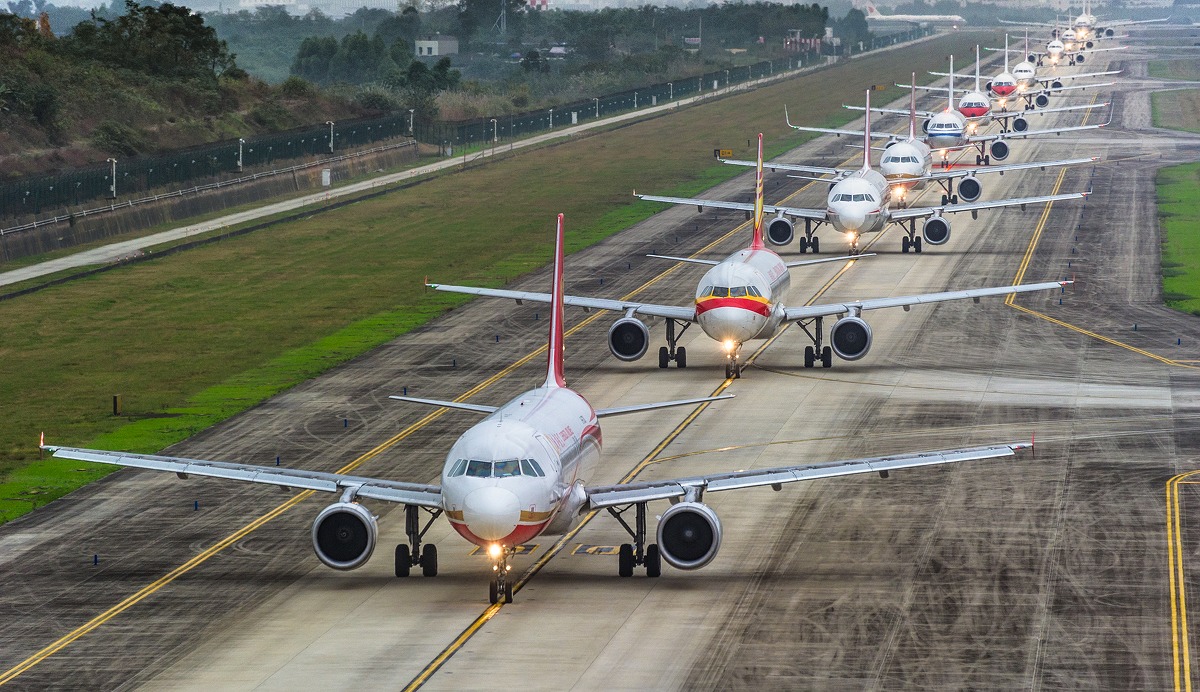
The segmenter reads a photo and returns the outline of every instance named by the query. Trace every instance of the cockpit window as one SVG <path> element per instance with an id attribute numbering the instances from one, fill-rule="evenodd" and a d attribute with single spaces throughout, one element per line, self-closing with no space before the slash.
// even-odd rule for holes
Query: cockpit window
<path id="1" fill-rule="evenodd" d="M 763 297 L 756 287 L 752 286 L 748 286 L 746 290 L 751 296 L 756 297 Z"/>
<path id="2" fill-rule="evenodd" d="M 471 477 L 486 478 L 491 476 L 492 472 L 492 462 L 477 460 L 472 460 L 468 463 L 466 475 Z"/>
<path id="3" fill-rule="evenodd" d="M 699 293 L 700 297 L 710 296 L 714 288 L 712 286 L 706 286 Z"/>
<path id="4" fill-rule="evenodd" d="M 720 298 L 729 296 L 729 289 L 726 287 L 718 287 L 713 288 L 712 292 L 712 296 Z"/>
<path id="5" fill-rule="evenodd" d="M 746 287 L 734 287 L 729 290 L 730 297 L 744 297 L 747 295 L 747 291 Z"/>
<path id="6" fill-rule="evenodd" d="M 458 459 L 455 463 L 448 475 L 451 476 L 461 476 L 465 473 L 468 461 L 464 459 Z"/>
<path id="7" fill-rule="evenodd" d="M 498 461 L 494 463 L 493 477 L 502 478 L 522 475 L 519 461 L 515 459 L 512 460 Z"/>
<path id="8" fill-rule="evenodd" d="M 524 475 L 531 476 L 544 477 L 544 473 L 539 465 L 533 459 L 522 459 L 520 462 L 522 472 Z"/>

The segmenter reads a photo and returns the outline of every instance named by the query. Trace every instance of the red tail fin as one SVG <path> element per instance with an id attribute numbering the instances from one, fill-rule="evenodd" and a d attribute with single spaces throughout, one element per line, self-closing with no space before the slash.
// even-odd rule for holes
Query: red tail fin
<path id="1" fill-rule="evenodd" d="M 750 249 L 764 249 L 763 230 L 762 226 L 764 201 L 763 162 L 763 135 L 759 132 L 756 173 L 754 219 L 753 237 Z"/>
<path id="2" fill-rule="evenodd" d="M 563 213 L 557 216 L 557 224 L 552 282 L 552 291 L 551 314 L 548 343 L 548 371 L 544 387 L 564 387 L 565 383 L 563 366 L 564 354 L 564 284 L 563 276 L 564 256 L 564 236 Z"/>

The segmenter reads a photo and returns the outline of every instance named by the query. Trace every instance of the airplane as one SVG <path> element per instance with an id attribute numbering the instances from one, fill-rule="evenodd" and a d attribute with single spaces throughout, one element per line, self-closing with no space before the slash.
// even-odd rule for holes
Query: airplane
<path id="1" fill-rule="evenodd" d="M 962 17 L 958 15 L 914 15 L 904 14 L 882 15 L 873 4 L 868 3 L 865 16 L 867 20 L 879 21 L 917 22 L 966 24 L 966 20 Z"/>
<path id="2" fill-rule="evenodd" d="M 1026 132 L 1029 127 L 1028 118 L 1029 112 L 1012 112 L 1005 110 L 996 111 L 992 109 L 992 101 L 982 88 L 981 82 L 979 56 L 979 46 L 976 50 L 975 91 L 968 91 L 959 99 L 956 109 L 962 116 L 966 134 L 976 134 L 979 128 L 985 127 L 995 121 L 1000 124 L 1002 133 L 1013 132 Z M 1110 105 L 1094 103 L 1033 111 L 1039 115 L 1051 113 L 1084 110 Z M 916 114 L 924 119 L 923 130 L 927 135 L 931 121 L 941 111 L 916 111 Z M 928 91 L 948 91 L 944 87 L 916 86 L 915 82 L 911 85 L 896 84 L 897 86 Z M 908 115 L 909 111 L 889 108 L 874 108 L 874 112 Z M 862 111 L 863 107 L 844 105 L 844 108 Z M 983 162 L 983 157 L 978 156 L 977 165 Z M 953 62 L 951 55 L 951 67 Z"/>
<path id="3" fill-rule="evenodd" d="M 584 514 L 597 506 L 598 498 L 584 485 L 599 460 L 602 445 L 599 418 L 730 399 L 732 394 L 595 410 L 581 394 L 567 387 L 564 379 L 563 214 L 557 222 L 546 377 L 544 383 L 499 407 L 401 396 L 390 399 L 485 414 L 485 418 L 460 436 L 447 454 L 439 486 L 306 470 L 46 445 L 43 437 L 40 447 L 57 457 L 176 473 L 182 480 L 194 476 L 246 481 L 294 489 L 341 493 L 340 499 L 317 513 L 311 533 L 315 553 L 322 563 L 336 570 L 352 570 L 365 564 L 373 553 L 378 537 L 377 516 L 360 503 L 363 499 L 404 504 L 408 543 L 395 547 L 395 576 L 408 577 L 413 566 L 420 566 L 425 577 L 438 573 L 436 545 L 422 543 L 423 535 L 438 517 L 444 515 L 459 535 L 485 550 L 491 561 L 490 602 L 512 602 L 511 557 L 518 546 L 541 535 L 561 535 L 579 524 Z M 686 531 L 671 532 L 648 551 L 638 553 L 650 576 L 658 576 L 662 560 L 687 569 L 690 544 Z M 690 519 L 668 520 L 682 513 L 677 509 L 662 518 L 669 528 Z M 627 571 L 627 555 L 621 552 L 621 572 Z M 741 476 L 754 485 L 758 472 Z M 431 516 L 422 528 L 422 510 Z M 613 488 L 599 488 L 609 497 Z M 618 486 L 624 491 L 636 486 Z"/>
<path id="4" fill-rule="evenodd" d="M 832 354 L 850 362 L 865 357 L 872 343 L 872 331 L 860 314 L 866 310 L 954 300 L 1060 288 L 1072 282 L 1064 281 L 1015 286 L 948 291 L 930 294 L 789 307 L 783 304 L 790 284 L 789 268 L 824 262 L 854 259 L 849 257 L 785 263 L 764 241 L 764 213 L 776 209 L 788 213 L 799 211 L 766 206 L 763 202 L 762 134 L 759 137 L 754 204 L 746 205 L 714 201 L 711 206 L 749 211 L 754 215 L 751 245 L 719 261 L 657 255 L 650 256 L 709 267 L 697 286 L 694 305 L 678 306 L 589 297 L 565 296 L 566 305 L 624 313 L 608 330 L 608 346 L 613 356 L 625 362 L 640 359 L 649 349 L 649 330 L 637 315 L 665 318 L 667 345 L 659 349 L 659 368 L 666 368 L 672 360 L 680 368 L 686 367 L 686 348 L 677 346 L 679 336 L 693 324 L 699 324 L 705 334 L 722 345 L 725 357 L 725 378 L 741 377 L 740 350 L 745 341 L 773 338 L 791 323 L 798 323 L 814 344 L 805 348 L 804 366 L 811 369 L 819 361 L 824 368 L 832 367 Z M 552 299 L 548 294 L 513 290 L 426 284 L 435 290 L 545 303 Z M 842 188 L 859 190 L 857 194 L 878 194 L 874 179 L 883 177 L 866 166 L 862 177 L 852 176 L 838 183 Z M 830 345 L 824 345 L 824 317 L 838 316 L 829 333 Z M 692 204 L 706 204 L 705 200 L 641 197 L 645 199 Z M 1083 197 L 1077 194 L 1026 199 L 1024 203 Z M 876 208 L 879 202 L 855 202 L 851 207 Z M 942 208 L 915 213 L 934 214 L 939 220 Z M 854 213 L 879 215 L 861 209 Z"/>
<path id="5" fill-rule="evenodd" d="M 928 145 L 916 136 L 915 77 L 913 72 L 910 88 L 909 129 L 908 139 L 891 141 L 883 151 L 879 165 L 880 171 L 891 187 L 891 200 L 904 207 L 910 190 L 923 188 L 929 180 L 938 183 L 943 190 L 941 204 L 957 204 L 960 197 L 969 203 L 978 200 L 982 193 L 983 187 L 977 176 L 981 174 L 1005 172 L 1028 169 L 1078 165 L 1098 162 L 1101 157 L 1095 157 L 1050 161 L 1007 164 L 975 168 L 965 167 L 934 171 L 932 153 Z M 763 165 L 768 170 L 831 176 L 837 179 L 853 174 L 854 170 L 797 164 L 767 163 Z M 722 159 L 718 159 L 727 164 L 753 167 L 756 162 Z M 911 238 L 909 242 L 902 241 L 902 252 L 908 252 L 910 247 L 920 253 L 920 244 L 913 245 Z M 891 109 L 871 109 L 889 112 L 905 112 Z M 954 181 L 960 179 L 956 189 Z"/>
<path id="6" fill-rule="evenodd" d="M 1039 77 L 1035 66 L 1036 56 L 1029 51 L 1027 35 L 1025 47 L 1025 58 L 1008 72 L 1008 66 L 1008 37 L 1006 33 L 1004 49 L 985 47 L 989 51 L 1005 51 L 1005 71 L 987 85 L 988 89 L 1002 99 L 1001 108 L 1005 107 L 1009 97 L 1014 95 L 1025 101 L 1025 109 L 1044 108 L 1049 104 L 1049 96 L 1063 92 L 1108 86 L 1114 84 L 1110 82 L 1066 86 L 1063 82 L 1077 79 L 1115 75 L 1122 71 L 1117 70 L 1046 77 Z M 930 72 L 938 76 L 948 76 L 948 73 Z"/>
<path id="7" fill-rule="evenodd" d="M 1051 38 L 1047 43 L 1044 51 L 1030 53 L 1028 60 L 1036 62 L 1037 67 L 1041 67 L 1048 61 L 1052 67 L 1064 63 L 1071 66 L 1085 63 L 1086 54 L 1112 51 L 1127 50 L 1127 46 L 1095 47 L 1078 45 L 1074 40 L 1073 32 L 1069 43 L 1066 36 Z M 1056 28 L 1055 33 L 1059 33 Z"/>
<path id="8" fill-rule="evenodd" d="M 1090 0 L 1086 0 L 1083 11 L 1072 22 L 1071 26 L 1063 32 L 1064 36 L 1058 36 L 1059 32 L 1056 28 L 1053 33 L 1055 38 L 1063 38 L 1064 42 L 1067 40 L 1065 36 L 1066 32 L 1071 32 L 1072 41 L 1083 42 L 1086 48 L 1093 48 L 1093 41 L 1102 38 L 1120 38 L 1115 36 L 1115 29 L 1127 26 L 1166 22 L 1171 17 L 1146 20 L 1128 20 L 1104 21 L 1105 27 L 1099 27 L 1100 19 L 1090 11 Z M 1036 23 L 999 20 L 1005 24 L 1042 26 Z"/>

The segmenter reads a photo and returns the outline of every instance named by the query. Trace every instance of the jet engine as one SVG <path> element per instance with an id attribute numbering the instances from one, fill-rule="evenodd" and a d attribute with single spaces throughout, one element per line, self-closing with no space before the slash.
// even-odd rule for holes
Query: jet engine
<path id="1" fill-rule="evenodd" d="M 628 362 L 640 359 L 647 351 L 650 337 L 648 329 L 642 321 L 632 317 L 625 317 L 615 322 L 610 328 L 608 334 L 608 343 L 611 354 L 620 360 Z"/>
<path id="2" fill-rule="evenodd" d="M 662 514 L 657 527 L 657 541 L 662 558 L 673 567 L 684 570 L 698 569 L 710 563 L 719 550 L 722 534 L 720 522 L 715 512 L 705 504 L 694 502 L 680 502 L 673 505 Z"/>
<path id="3" fill-rule="evenodd" d="M 1094 47 L 1094 42 L 1090 40 L 1087 40 L 1085 46 L 1088 50 Z"/>
<path id="4" fill-rule="evenodd" d="M 1051 89 L 1056 90 L 1063 88 L 1063 83 L 1059 80 L 1055 79 L 1050 85 Z"/>
<path id="5" fill-rule="evenodd" d="M 978 179 L 973 175 L 969 175 L 961 180 L 958 184 L 957 189 L 957 193 L 960 198 L 967 202 L 973 202 L 979 199 L 982 191 L 982 186 Z"/>
<path id="6" fill-rule="evenodd" d="M 1105 37 L 1110 37 L 1108 38 L 1114 37 L 1115 33 L 1114 29 L 1110 28 L 1108 28 L 1103 30 Z"/>
<path id="7" fill-rule="evenodd" d="M 1029 55 L 1028 53 L 1026 60 L 1031 63 L 1035 62 L 1037 60 L 1037 56 L 1034 54 L 1030 53 Z"/>
<path id="8" fill-rule="evenodd" d="M 781 246 L 790 244 L 794 238 L 794 225 L 790 220 L 782 216 L 778 216 L 770 220 L 766 228 L 766 240 L 772 245 Z"/>
<path id="9" fill-rule="evenodd" d="M 925 119 L 922 123 L 922 131 L 927 134 L 929 130 L 930 123 L 930 119 Z"/>
<path id="10" fill-rule="evenodd" d="M 358 503 L 338 502 L 321 511 L 314 521 L 312 531 L 313 546 L 319 560 L 328 567 L 340 570 L 351 570 L 361 566 L 367 562 L 374 550 L 378 533 L 376 517 Z"/>
<path id="11" fill-rule="evenodd" d="M 989 146 L 990 157 L 998 161 L 1003 161 L 1008 157 L 1010 152 L 1008 144 L 1002 140 L 996 140 Z"/>
<path id="12" fill-rule="evenodd" d="M 1078 54 L 1074 56 L 1074 64 L 1081 64 L 1085 62 L 1085 56 L 1082 54 Z"/>
<path id="13" fill-rule="evenodd" d="M 1046 108 L 1049 104 L 1049 100 L 1048 96 L 1044 93 L 1039 93 L 1034 99 L 1034 103 L 1036 107 L 1041 108 Z"/>
<path id="14" fill-rule="evenodd" d="M 939 216 L 934 216 L 924 222 L 922 229 L 922 235 L 926 243 L 932 245 L 941 245 L 946 243 L 950 237 L 951 229 L 951 224 L 946 218 Z"/>
<path id="15" fill-rule="evenodd" d="M 862 318 L 850 316 L 838 320 L 830 330 L 830 341 L 833 352 L 843 360 L 852 361 L 862 358 L 869 351 L 872 341 L 872 332 L 869 326 Z"/>
<path id="16" fill-rule="evenodd" d="M 985 83 L 984 88 L 985 92 L 990 92 L 992 88 L 992 81 L 989 81 Z"/>
<path id="17" fill-rule="evenodd" d="M 1029 126 L 1028 120 L 1021 116 L 1013 118 L 1012 129 L 1017 132 L 1023 132 L 1027 130 Z"/>

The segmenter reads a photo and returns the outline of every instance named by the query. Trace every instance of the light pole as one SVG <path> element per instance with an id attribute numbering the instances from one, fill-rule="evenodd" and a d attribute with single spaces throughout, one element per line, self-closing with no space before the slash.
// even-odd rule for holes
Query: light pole
<path id="1" fill-rule="evenodd" d="M 116 178 L 116 166 L 117 160 L 114 158 L 110 158 L 106 160 L 110 163 L 110 174 L 111 178 L 110 191 L 110 199 L 116 199 L 117 195 Z"/>
<path id="2" fill-rule="evenodd" d="M 329 125 L 329 150 L 331 154 L 334 152 L 334 121 L 326 121 L 326 124 Z"/>
<path id="3" fill-rule="evenodd" d="M 730 85 L 730 70 L 726 69 L 725 71 L 726 81 L 726 88 L 728 89 Z"/>
<path id="4" fill-rule="evenodd" d="M 243 169 L 243 149 L 245 141 L 243 138 L 238 138 L 238 147 L 237 168 L 240 173 Z"/>
<path id="5" fill-rule="evenodd" d="M 668 82 L 669 92 L 669 100 L 673 100 L 673 82 Z"/>
<path id="6" fill-rule="evenodd" d="M 409 126 L 408 128 L 410 136 L 412 136 L 414 132 L 414 117 L 415 109 L 408 109 L 409 115 Z"/>
<path id="7" fill-rule="evenodd" d="M 553 108 L 549 108 L 549 129 L 553 129 Z"/>
<path id="8" fill-rule="evenodd" d="M 638 106 L 637 105 L 637 95 L 638 97 L 637 91 L 634 91 L 633 98 L 633 106 L 634 110 L 636 110 Z"/>
<path id="9" fill-rule="evenodd" d="M 595 116 L 598 120 L 600 116 L 599 102 L 599 98 L 593 96 L 593 100 L 595 103 Z"/>
<path id="10" fill-rule="evenodd" d="M 498 143 L 498 138 L 497 119 L 493 118 L 489 120 L 493 126 L 493 144 Z"/>

